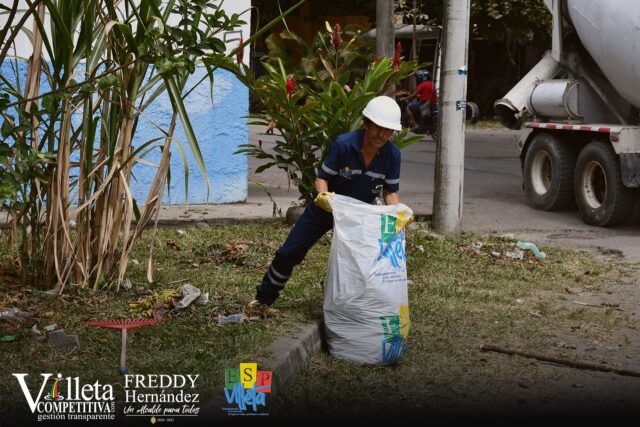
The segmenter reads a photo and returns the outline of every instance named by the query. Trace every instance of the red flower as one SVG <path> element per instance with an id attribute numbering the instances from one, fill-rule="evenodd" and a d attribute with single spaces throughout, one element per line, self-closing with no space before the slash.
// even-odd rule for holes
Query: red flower
<path id="1" fill-rule="evenodd" d="M 340 48 L 342 38 L 340 33 L 341 29 L 339 22 L 338 24 L 337 22 L 332 33 L 332 42 L 335 49 L 337 52 Z"/>
<path id="2" fill-rule="evenodd" d="M 395 72 L 399 67 L 401 62 L 401 53 L 402 47 L 400 42 L 397 42 L 394 56 L 392 66 L 392 67 Z"/>
<path id="3" fill-rule="evenodd" d="M 292 74 L 288 79 L 286 83 L 286 87 L 287 95 L 288 96 L 290 97 L 292 93 L 296 90 L 296 85 L 295 78 Z"/>
<path id="4" fill-rule="evenodd" d="M 374 58 L 373 64 L 376 64 L 377 63 L 382 59 L 380 55 L 376 55 L 375 60 Z"/>
<path id="5" fill-rule="evenodd" d="M 243 62 L 244 52 L 244 48 L 242 48 L 238 50 L 236 54 L 236 61 L 238 66 Z M 244 41 L 243 40 L 242 36 L 239 41 L 238 47 L 242 46 Z"/>

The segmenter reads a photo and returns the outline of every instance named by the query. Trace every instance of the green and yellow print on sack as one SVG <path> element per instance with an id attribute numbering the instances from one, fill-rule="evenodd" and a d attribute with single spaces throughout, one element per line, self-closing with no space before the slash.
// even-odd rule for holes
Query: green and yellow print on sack
<path id="1" fill-rule="evenodd" d="M 380 316 L 380 319 L 384 335 L 384 338 L 381 343 L 382 359 L 383 364 L 395 364 L 403 355 L 407 347 L 407 337 L 410 325 L 409 316 L 408 305 L 402 305 L 400 308 L 400 315 Z"/>

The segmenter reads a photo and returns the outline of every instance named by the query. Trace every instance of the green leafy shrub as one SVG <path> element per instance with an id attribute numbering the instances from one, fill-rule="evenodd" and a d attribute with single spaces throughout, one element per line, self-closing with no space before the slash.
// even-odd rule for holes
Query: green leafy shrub
<path id="1" fill-rule="evenodd" d="M 258 173 L 275 166 L 285 171 L 291 181 L 298 189 L 302 202 L 306 203 L 311 200 L 317 171 L 329 149 L 329 144 L 340 134 L 360 128 L 362 124 L 361 113 L 368 102 L 376 96 L 390 93 L 394 86 L 418 69 L 417 62 L 401 62 L 397 59 L 385 58 L 374 60 L 361 76 L 356 76 L 348 65 L 355 55 L 353 50 L 357 48 L 357 33 L 348 41 L 343 38 L 338 25 L 332 29 L 327 24 L 327 33 L 319 33 L 320 43 L 316 42 L 316 61 L 311 61 L 309 57 L 304 57 L 301 68 L 308 71 L 298 84 L 292 70 L 288 73 L 281 59 L 275 59 L 276 66 L 263 62 L 267 75 L 257 78 L 252 88 L 262 103 L 263 111 L 250 115 L 251 124 L 268 126 L 273 120 L 282 137 L 277 139 L 272 153 L 251 144 L 242 145 L 238 152 L 269 161 L 257 169 Z M 392 141 L 401 148 L 419 139 L 415 136 L 407 137 L 405 128 Z"/>

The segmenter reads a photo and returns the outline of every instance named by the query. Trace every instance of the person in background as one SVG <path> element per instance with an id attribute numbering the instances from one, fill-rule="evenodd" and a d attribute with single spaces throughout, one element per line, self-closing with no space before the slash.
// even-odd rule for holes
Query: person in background
<path id="1" fill-rule="evenodd" d="M 418 85 L 414 93 L 410 95 L 406 98 L 409 103 L 406 108 L 407 114 L 412 124 L 412 131 L 418 131 L 420 127 L 419 124 L 423 114 L 431 114 L 433 109 L 437 108 L 437 97 L 435 88 L 432 81 L 430 79 L 430 73 L 425 70 L 420 70 L 415 73 Z"/>

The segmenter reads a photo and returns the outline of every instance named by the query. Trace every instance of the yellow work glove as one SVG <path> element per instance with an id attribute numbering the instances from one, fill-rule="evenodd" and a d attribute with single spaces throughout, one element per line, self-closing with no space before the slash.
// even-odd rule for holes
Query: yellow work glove
<path id="1" fill-rule="evenodd" d="M 333 196 L 336 193 L 332 192 L 320 192 L 317 196 L 314 201 L 315 205 L 319 207 L 328 212 L 332 212 L 332 208 L 328 200 L 328 198 Z"/>
<path id="2" fill-rule="evenodd" d="M 398 232 L 409 225 L 414 220 L 414 216 L 411 210 L 407 211 L 403 210 L 403 211 L 398 212 L 398 214 L 396 222 L 396 232 Z"/>

